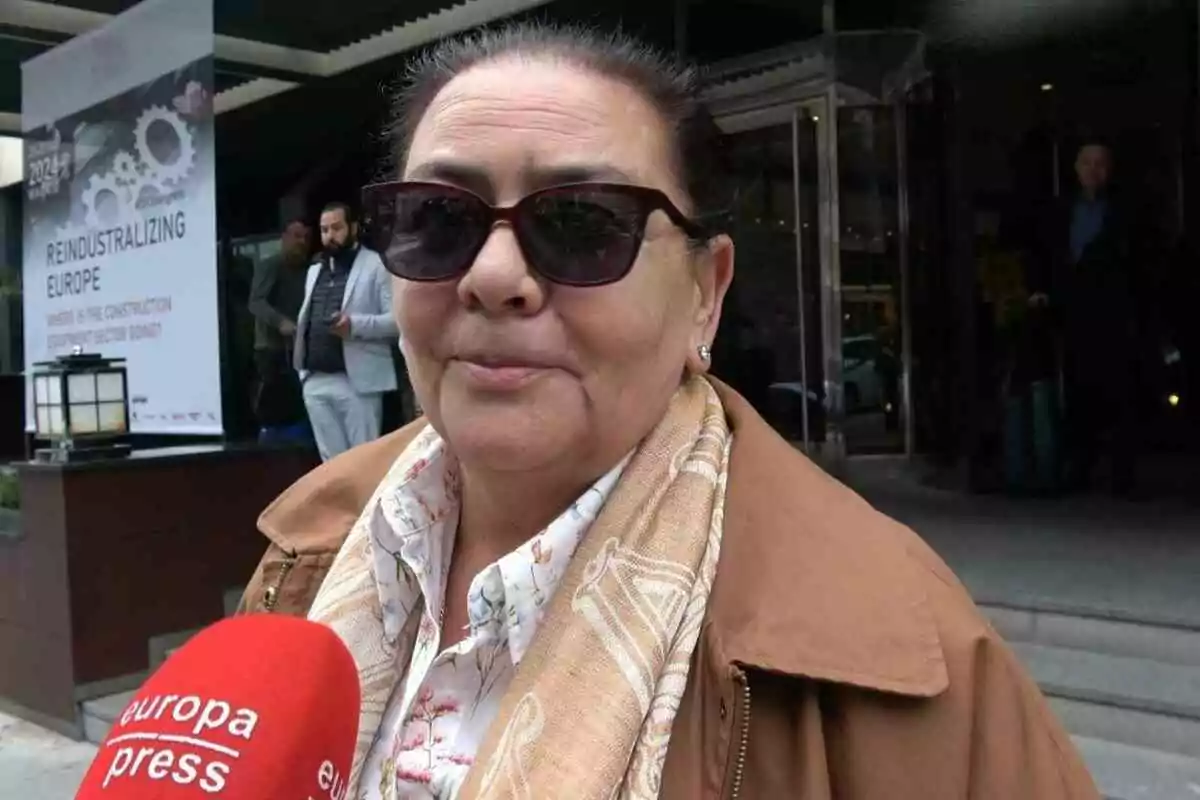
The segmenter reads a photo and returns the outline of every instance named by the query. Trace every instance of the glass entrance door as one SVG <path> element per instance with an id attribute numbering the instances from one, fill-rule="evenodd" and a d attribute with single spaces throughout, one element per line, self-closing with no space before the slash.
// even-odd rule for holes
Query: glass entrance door
<path id="1" fill-rule="evenodd" d="M 725 305 L 724 315 L 714 354 L 714 372 L 743 394 L 781 434 L 815 456 L 822 456 L 827 428 L 825 369 L 822 346 L 822 261 L 829 248 L 822 244 L 828 188 L 822 165 L 821 129 L 823 105 L 805 104 L 779 109 L 765 119 L 759 114 L 752 125 L 743 129 L 735 123 L 725 128 L 738 200 L 730 229 L 736 248 L 736 276 Z"/>
<path id="2" fill-rule="evenodd" d="M 839 330 L 830 333 L 840 338 L 842 427 L 846 455 L 906 453 L 910 446 L 907 423 L 904 308 L 908 251 L 899 154 L 903 135 L 895 105 L 839 106 L 838 110 L 836 172 L 838 189 L 837 286 L 840 303 Z"/>
<path id="3" fill-rule="evenodd" d="M 919 35 L 884 31 L 839 38 L 834 57 L 844 68 L 833 68 L 825 38 L 798 46 L 778 69 L 789 78 L 748 77 L 746 64 L 729 64 L 707 98 L 729 140 L 739 198 L 732 233 L 738 253 L 734 289 L 724 325 L 729 377 L 779 431 L 835 473 L 847 456 L 874 454 L 912 455 L 917 437 L 912 410 L 912 334 L 908 311 L 913 270 L 921 271 L 922 255 L 910 247 L 910 223 L 906 92 L 923 75 Z"/>
<path id="4" fill-rule="evenodd" d="M 743 393 L 781 434 L 835 472 L 847 455 L 911 453 L 912 441 L 908 392 L 906 305 L 908 242 L 903 169 L 903 116 L 891 105 L 850 106 L 840 104 L 835 86 L 820 94 L 783 107 L 755 111 L 752 116 L 721 120 L 728 136 L 738 200 L 731 231 L 737 250 L 736 278 L 725 311 L 714 370 Z"/>

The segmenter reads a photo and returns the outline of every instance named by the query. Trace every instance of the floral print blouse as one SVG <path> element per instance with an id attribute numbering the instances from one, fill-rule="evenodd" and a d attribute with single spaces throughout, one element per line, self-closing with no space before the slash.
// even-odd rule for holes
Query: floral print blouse
<path id="1" fill-rule="evenodd" d="M 445 587 L 458 521 L 459 485 L 457 466 L 437 433 L 428 428 L 402 456 L 409 468 L 391 471 L 395 485 L 383 487 L 371 523 L 376 575 L 387 636 L 397 636 L 415 609 L 421 616 L 409 668 L 394 692 L 377 737 L 366 760 L 358 794 L 359 800 L 450 800 L 457 795 L 517 666 L 536 632 L 544 608 L 561 581 L 566 565 L 623 472 L 628 457 L 602 478 L 542 532 L 476 574 L 468 590 L 468 625 L 460 641 L 441 642 Z"/>

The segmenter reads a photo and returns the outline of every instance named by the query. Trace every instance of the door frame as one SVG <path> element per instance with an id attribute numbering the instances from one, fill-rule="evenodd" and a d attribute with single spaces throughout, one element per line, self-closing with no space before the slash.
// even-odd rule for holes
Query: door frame
<path id="1" fill-rule="evenodd" d="M 819 438 L 820 448 L 807 449 L 810 455 L 830 471 L 838 472 L 846 458 L 844 431 L 845 402 L 842 351 L 842 318 L 840 240 L 840 202 L 838 174 L 838 101 L 836 85 L 831 83 L 822 92 L 797 102 L 794 115 L 807 114 L 817 122 L 817 143 L 819 248 L 819 301 L 821 310 L 820 341 L 807 342 L 807 328 L 801 327 L 801 350 L 806 356 L 809 347 L 816 347 L 822 364 L 822 385 L 825 408 L 825 429 Z M 800 248 L 802 231 L 796 230 L 797 247 Z M 799 194 L 799 176 L 797 171 L 795 190 Z M 799 279 L 803 280 L 803 265 L 799 264 Z"/>
<path id="2" fill-rule="evenodd" d="M 821 96 L 808 100 L 809 106 L 820 110 L 818 149 L 819 188 L 821 203 L 821 281 L 822 335 L 819 343 L 824 367 L 823 374 L 826 403 L 826 427 L 819 462 L 835 474 L 841 472 L 847 456 L 844 428 L 846 411 L 842 345 L 842 281 L 841 277 L 839 149 L 839 97 L 837 84 L 831 81 Z"/>
<path id="3" fill-rule="evenodd" d="M 842 420 L 844 412 L 841 347 L 841 312 L 837 161 L 837 115 L 831 110 L 837 108 L 836 86 L 827 85 L 809 94 L 771 105 L 739 110 L 717 117 L 716 122 L 724 133 L 729 134 L 789 124 L 792 130 L 793 176 L 792 196 L 797 288 L 799 352 L 802 400 L 802 449 L 829 471 L 837 471 L 846 457 Z M 796 156 L 800 143 L 801 114 L 816 121 L 817 131 L 818 264 L 805 264 L 800 201 L 802 189 L 799 162 Z M 808 358 L 811 347 L 817 347 L 823 369 L 822 386 L 825 409 L 825 431 L 813 431 L 808 406 L 809 387 Z M 814 268 L 818 270 L 819 301 L 822 318 L 819 342 L 809 342 L 805 296 L 805 276 Z"/>

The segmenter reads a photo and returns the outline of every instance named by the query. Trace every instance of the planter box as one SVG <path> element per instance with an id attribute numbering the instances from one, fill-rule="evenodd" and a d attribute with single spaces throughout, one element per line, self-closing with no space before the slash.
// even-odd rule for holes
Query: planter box
<path id="1" fill-rule="evenodd" d="M 226 446 L 206 446 L 139 451 L 123 460 L 76 464 L 19 464 L 23 533 L 16 538 L 0 537 L 0 654 L 0 701 L 25 709 L 40 720 L 56 721 L 60 729 L 79 730 L 78 701 L 101 688 L 117 685 L 150 669 L 150 641 L 203 627 L 224 617 L 226 591 L 246 584 L 267 544 L 256 528 L 257 515 L 273 498 L 317 463 L 316 454 L 305 450 Z"/>

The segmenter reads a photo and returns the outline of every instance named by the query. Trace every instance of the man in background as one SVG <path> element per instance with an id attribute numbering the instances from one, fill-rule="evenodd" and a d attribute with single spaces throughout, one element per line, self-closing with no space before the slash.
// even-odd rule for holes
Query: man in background
<path id="1" fill-rule="evenodd" d="M 381 433 L 383 394 L 397 389 L 396 371 L 391 352 L 399 336 L 392 310 L 391 278 L 378 254 L 358 242 L 358 224 L 348 204 L 331 202 L 321 213 L 320 226 L 322 249 L 319 260 L 309 267 L 295 338 L 294 365 L 302 381 L 304 401 L 322 459 L 327 460 L 355 446 L 376 439 Z"/>
<path id="2" fill-rule="evenodd" d="M 1049 308 L 1062 338 L 1063 356 L 1065 442 L 1069 480 L 1079 488 L 1088 488 L 1100 453 L 1106 453 L 1111 461 L 1110 489 L 1121 496 L 1133 491 L 1135 474 L 1138 375 L 1143 337 L 1140 299 L 1145 281 L 1142 272 L 1148 269 L 1132 209 L 1112 187 L 1113 158 L 1111 149 L 1102 141 L 1086 139 L 1077 152 L 1074 166 L 1079 189 L 1051 215 L 1043 244 L 1040 267 L 1033 275 L 1031 304 Z"/>
<path id="3" fill-rule="evenodd" d="M 301 440 L 307 438 L 299 383 L 290 361 L 297 320 L 304 297 L 306 269 L 310 258 L 310 228 L 304 220 L 294 218 L 285 225 L 281 238 L 281 252 L 275 256 L 262 260 L 255 267 L 247 306 L 255 319 L 254 355 L 258 381 L 254 411 L 258 419 L 260 441 Z"/>

